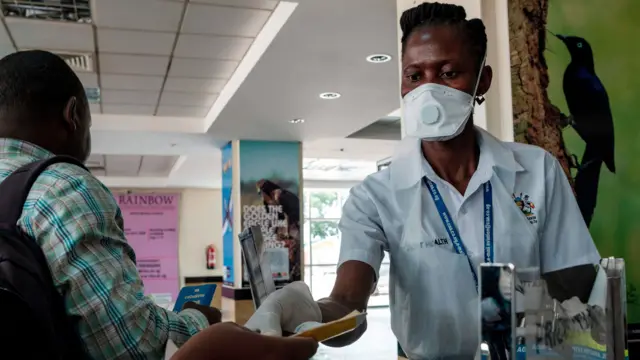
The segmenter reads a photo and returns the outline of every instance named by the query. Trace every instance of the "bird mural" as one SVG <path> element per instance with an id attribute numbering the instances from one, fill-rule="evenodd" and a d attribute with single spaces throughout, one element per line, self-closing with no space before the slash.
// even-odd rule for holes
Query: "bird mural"
<path id="1" fill-rule="evenodd" d="M 585 143 L 585 149 L 581 160 L 577 166 L 577 171 L 574 181 L 574 185 L 577 201 L 586 224 L 590 225 L 596 206 L 598 187 L 603 162 L 611 173 L 615 173 L 615 164 L 614 125 L 607 91 L 595 72 L 593 51 L 589 43 L 583 38 L 575 36 L 566 36 L 557 34 L 556 37 L 562 41 L 570 53 L 571 59 L 564 73 L 563 82 L 563 90 L 570 113 L 569 122 Z"/>

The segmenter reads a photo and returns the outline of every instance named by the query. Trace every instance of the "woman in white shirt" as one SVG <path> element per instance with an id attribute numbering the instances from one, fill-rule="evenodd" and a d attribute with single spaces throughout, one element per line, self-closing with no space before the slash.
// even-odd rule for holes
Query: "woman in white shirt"
<path id="1" fill-rule="evenodd" d="M 389 167 L 370 176 L 353 189 L 344 207 L 340 226 L 342 241 L 336 284 L 329 298 L 314 302 L 305 284 L 295 283 L 273 294 L 248 322 L 248 327 L 275 334 L 293 330 L 304 321 L 328 322 L 355 310 L 364 310 L 375 285 L 384 251 L 390 255 L 390 303 L 392 328 L 402 348 L 411 359 L 467 359 L 474 356 L 478 348 L 478 299 L 476 267 L 483 262 L 513 263 L 518 268 L 537 268 L 541 274 L 555 274 L 556 279 L 571 276 L 575 284 L 589 284 L 578 297 L 587 298 L 595 275 L 594 267 L 586 266 L 568 275 L 559 275 L 558 270 L 598 262 L 600 258 L 578 208 L 571 188 L 557 160 L 541 148 L 523 144 L 502 142 L 473 124 L 474 103 L 481 103 L 491 84 L 493 70 L 485 64 L 487 40 L 483 23 L 478 19 L 467 20 L 464 8 L 451 4 L 424 3 L 404 12 L 400 21 L 402 32 L 402 76 L 403 118 L 407 137 L 403 139 Z M 366 324 L 348 335 L 329 341 L 327 345 L 342 346 L 356 340 L 366 328 Z M 521 201 L 528 201 L 526 213 L 516 205 L 514 196 L 522 194 Z M 554 287 L 555 296 L 563 296 L 563 285 Z"/>

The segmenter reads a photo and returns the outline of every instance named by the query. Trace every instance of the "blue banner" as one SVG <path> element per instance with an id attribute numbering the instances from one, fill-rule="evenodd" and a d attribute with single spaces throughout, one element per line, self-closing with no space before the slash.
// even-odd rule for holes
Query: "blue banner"
<path id="1" fill-rule="evenodd" d="M 221 149 L 222 155 L 222 225 L 223 265 L 224 269 L 223 280 L 225 284 L 233 286 L 235 277 L 234 270 L 234 247 L 233 224 L 233 203 L 231 198 L 233 181 L 232 180 L 232 143 L 230 142 Z"/>

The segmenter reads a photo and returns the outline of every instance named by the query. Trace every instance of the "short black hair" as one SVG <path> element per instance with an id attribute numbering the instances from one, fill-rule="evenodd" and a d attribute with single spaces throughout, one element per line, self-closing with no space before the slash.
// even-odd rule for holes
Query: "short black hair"
<path id="1" fill-rule="evenodd" d="M 75 73 L 62 58 L 50 52 L 38 50 L 32 50 L 13 53 L 0 60 L 0 117 L 5 119 L 10 118 L 21 121 L 26 121 L 25 117 L 45 117 L 58 114 L 62 115 L 68 100 L 73 96 L 77 97 L 79 107 L 87 106 L 87 101 L 83 85 Z"/>
<path id="2" fill-rule="evenodd" d="M 413 8 L 404 11 L 400 20 L 400 25 L 402 32 L 402 54 L 404 54 L 406 42 L 410 35 L 415 31 L 423 27 L 434 25 L 450 25 L 460 27 L 470 44 L 472 52 L 477 58 L 480 63 L 486 54 L 487 44 L 487 38 L 484 24 L 481 20 L 476 18 L 467 20 L 464 7 L 451 4 L 446 4 L 435 2 L 425 2 Z"/>

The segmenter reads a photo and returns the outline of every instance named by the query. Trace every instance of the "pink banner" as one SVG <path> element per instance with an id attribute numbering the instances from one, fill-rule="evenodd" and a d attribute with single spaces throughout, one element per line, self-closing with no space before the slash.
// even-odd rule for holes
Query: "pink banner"
<path id="1" fill-rule="evenodd" d="M 114 194 L 123 214 L 125 233 L 128 241 L 135 251 L 138 269 L 145 288 L 145 294 L 171 294 L 174 302 L 179 291 L 178 240 L 179 202 L 180 195 L 176 194 L 135 193 L 127 194 L 120 193 Z"/>

